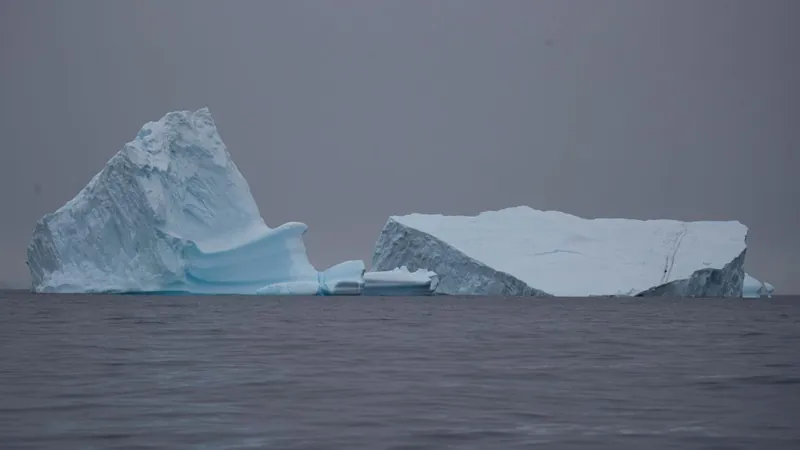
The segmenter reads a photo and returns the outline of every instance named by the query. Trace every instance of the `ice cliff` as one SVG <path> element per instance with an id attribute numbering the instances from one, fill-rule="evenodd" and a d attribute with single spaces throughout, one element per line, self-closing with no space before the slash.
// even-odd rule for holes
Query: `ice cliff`
<path id="1" fill-rule="evenodd" d="M 223 294 L 334 294 L 353 291 L 363 285 L 364 264 L 360 261 L 347 262 L 320 273 L 309 263 L 303 240 L 306 224 L 290 222 L 271 230 L 264 222 L 246 181 L 232 160 L 218 133 L 209 111 L 205 108 L 194 112 L 170 112 L 159 121 L 147 123 L 133 140 L 109 160 L 106 166 L 71 200 L 55 212 L 46 215 L 37 223 L 28 248 L 28 263 L 34 291 L 42 292 L 177 292 Z"/>
<path id="2" fill-rule="evenodd" d="M 747 228 L 737 221 L 715 221 L 683 222 L 672 220 L 588 219 L 556 211 L 541 211 L 522 206 L 483 213 L 474 217 L 415 214 L 390 217 L 381 232 L 375 247 L 372 264 L 373 270 L 386 270 L 405 265 L 411 270 L 422 268 L 434 271 L 438 276 L 437 293 L 446 294 L 549 296 L 640 296 L 738 297 L 742 295 Z"/>

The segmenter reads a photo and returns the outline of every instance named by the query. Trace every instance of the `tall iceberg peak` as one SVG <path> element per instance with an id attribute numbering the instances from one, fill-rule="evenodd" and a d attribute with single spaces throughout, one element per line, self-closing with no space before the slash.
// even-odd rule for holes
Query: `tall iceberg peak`
<path id="1" fill-rule="evenodd" d="M 453 216 L 418 214 L 390 217 L 380 234 L 374 250 L 372 270 L 387 270 L 401 266 L 430 269 L 438 275 L 437 293 L 448 294 L 564 296 L 741 296 L 747 227 L 737 221 L 717 222 L 684 222 L 671 220 L 587 219 L 556 211 L 541 211 L 523 206 L 482 213 L 476 216 Z"/>
<path id="2" fill-rule="evenodd" d="M 151 292 L 174 291 L 200 293 L 229 293 L 250 294 L 265 292 L 313 294 L 320 290 L 320 275 L 308 260 L 302 237 L 307 228 L 305 224 L 292 222 L 271 230 L 264 222 L 246 181 L 231 158 L 217 131 L 209 110 L 205 108 L 196 111 L 170 112 L 158 121 L 145 124 L 134 140 L 124 146 L 78 194 L 55 212 L 46 215 L 37 223 L 28 248 L 28 264 L 35 292 Z M 363 273 L 363 263 L 356 262 L 342 267 L 352 269 L 352 275 L 338 269 L 337 278 L 359 278 Z"/>

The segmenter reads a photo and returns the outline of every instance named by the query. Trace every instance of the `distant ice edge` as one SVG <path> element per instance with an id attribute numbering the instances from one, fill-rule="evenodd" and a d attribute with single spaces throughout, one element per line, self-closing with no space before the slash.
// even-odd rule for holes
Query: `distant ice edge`
<path id="1" fill-rule="evenodd" d="M 471 257 L 435 236 L 406 225 L 397 220 L 397 215 L 388 219 L 377 240 L 372 258 L 373 271 L 404 265 L 410 269 L 425 268 L 438 273 L 439 281 L 434 293 L 448 295 L 519 296 L 552 297 L 552 294 L 536 288 L 509 274 L 495 269 Z M 743 282 L 745 277 L 744 264 L 746 253 L 746 246 L 740 253 L 721 268 L 705 268 L 694 271 L 688 278 L 675 280 L 637 292 L 611 295 L 645 297 L 665 296 L 682 297 L 743 297 Z"/>

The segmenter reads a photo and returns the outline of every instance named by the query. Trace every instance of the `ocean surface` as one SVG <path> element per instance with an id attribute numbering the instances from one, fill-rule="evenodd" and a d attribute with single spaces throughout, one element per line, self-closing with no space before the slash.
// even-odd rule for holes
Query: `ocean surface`
<path id="1" fill-rule="evenodd" d="M 428 297 L 424 298 L 321 298 L 45 296 L 19 292 L 0 292 L 0 447 L 4 449 L 317 449 L 476 449 L 499 450 L 538 448 L 579 449 L 800 449 L 800 298 L 750 299 L 554 299 Z"/>

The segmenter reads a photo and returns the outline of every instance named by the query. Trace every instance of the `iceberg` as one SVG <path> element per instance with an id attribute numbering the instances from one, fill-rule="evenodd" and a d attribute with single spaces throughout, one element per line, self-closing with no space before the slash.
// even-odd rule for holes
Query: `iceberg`
<path id="1" fill-rule="evenodd" d="M 363 261 L 352 260 L 338 264 L 328 269 L 320 274 L 321 295 L 360 295 L 364 288 L 365 282 L 364 275 L 366 270 Z"/>
<path id="2" fill-rule="evenodd" d="M 774 290 L 774 287 L 770 284 L 766 282 L 762 282 L 746 273 L 743 281 L 742 296 L 748 298 L 771 297 Z"/>
<path id="3" fill-rule="evenodd" d="M 588 219 L 556 211 L 540 211 L 524 205 L 496 211 L 487 211 L 474 216 L 449 216 L 434 214 L 414 214 L 390 217 L 381 232 L 375 246 L 371 269 L 378 271 L 403 266 L 409 269 L 426 268 L 439 275 L 435 293 L 457 295 L 551 296 L 634 296 L 741 297 L 748 228 L 737 221 L 708 221 L 686 222 L 670 220 Z"/>
<path id="4" fill-rule="evenodd" d="M 321 273 L 309 262 L 303 240 L 307 227 L 304 223 L 290 222 L 273 229 L 266 225 L 247 184 L 220 138 L 208 108 L 195 111 L 170 112 L 158 121 L 145 124 L 134 140 L 125 145 L 78 194 L 55 212 L 47 214 L 37 222 L 26 254 L 34 292 L 66 292 L 242 294 L 265 294 L 331 295 L 352 291 L 363 284 L 364 263 L 358 260 L 342 263 Z"/>
<path id="5" fill-rule="evenodd" d="M 438 275 L 434 272 L 423 269 L 418 269 L 412 273 L 405 265 L 392 270 L 384 271 L 372 271 L 364 274 L 364 281 L 365 283 L 363 293 L 366 295 L 374 295 L 385 296 L 398 295 L 407 296 L 430 295 L 434 292 L 438 283 Z"/>

